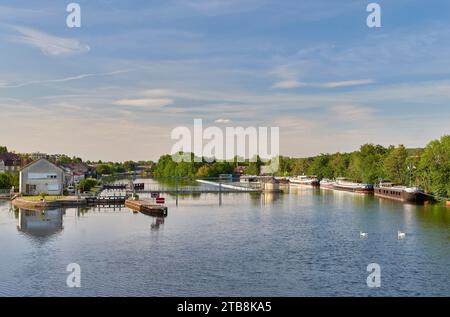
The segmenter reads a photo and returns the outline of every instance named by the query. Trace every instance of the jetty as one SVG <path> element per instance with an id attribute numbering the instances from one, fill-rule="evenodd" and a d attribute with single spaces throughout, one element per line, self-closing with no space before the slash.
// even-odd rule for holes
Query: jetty
<path id="1" fill-rule="evenodd" d="M 113 195 L 115 196 L 103 196 L 85 197 L 87 205 L 91 206 L 93 205 L 97 206 L 114 205 L 124 205 L 128 197 L 127 195 L 123 196 L 119 196 Z"/>
<path id="2" fill-rule="evenodd" d="M 260 188 L 248 187 L 230 184 L 228 183 L 224 183 L 211 181 L 203 180 L 195 180 L 198 182 L 202 184 L 210 185 L 219 187 L 221 189 L 228 189 L 225 191 L 230 192 L 260 192 L 263 190 Z"/>
<path id="3" fill-rule="evenodd" d="M 134 211 L 153 216 L 162 216 L 166 217 L 168 213 L 168 209 L 167 206 L 155 204 L 155 203 L 149 201 L 141 200 L 127 199 L 125 202 L 125 206 L 130 209 Z"/>

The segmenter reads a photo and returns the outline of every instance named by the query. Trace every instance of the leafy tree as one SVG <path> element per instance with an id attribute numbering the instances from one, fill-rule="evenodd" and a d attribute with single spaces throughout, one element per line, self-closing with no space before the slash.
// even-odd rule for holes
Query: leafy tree
<path id="1" fill-rule="evenodd" d="M 0 154 L 8 153 L 8 150 L 6 146 L 0 146 Z"/>
<path id="2" fill-rule="evenodd" d="M 112 174 L 113 170 L 109 164 L 106 164 L 102 163 L 97 165 L 96 170 L 98 175 L 108 175 Z"/>
<path id="3" fill-rule="evenodd" d="M 208 165 L 204 165 L 198 169 L 195 176 L 200 177 L 209 177 L 211 173 L 211 169 Z"/>
<path id="4" fill-rule="evenodd" d="M 0 189 L 9 189 L 11 188 L 10 179 L 6 173 L 0 173 Z"/>
<path id="5" fill-rule="evenodd" d="M 329 166 L 332 171 L 333 175 L 332 178 L 335 178 L 347 176 L 348 171 L 350 163 L 351 155 L 347 154 L 335 153 L 337 154 L 332 155 L 329 161 Z"/>
<path id="6" fill-rule="evenodd" d="M 308 159 L 295 159 L 292 164 L 292 166 L 291 175 L 294 176 L 303 175 L 308 173 L 308 171 L 310 164 L 310 160 Z"/>
<path id="7" fill-rule="evenodd" d="M 392 147 L 390 148 L 388 153 L 384 160 L 384 168 L 385 176 L 390 180 L 395 183 L 400 184 L 407 184 L 409 181 L 408 166 L 407 164 L 408 152 L 404 146 L 402 144 L 396 148 Z"/>
<path id="8" fill-rule="evenodd" d="M 248 167 L 245 170 L 245 174 L 250 175 L 260 175 L 261 171 L 261 167 L 263 164 L 259 156 L 255 157 L 257 158 L 252 158 L 254 159 L 250 162 L 249 163 Z"/>
<path id="9" fill-rule="evenodd" d="M 364 182 L 373 184 L 377 182 L 382 178 L 384 178 L 384 174 L 383 165 L 384 157 L 387 153 L 387 149 L 380 145 L 366 144 L 361 147 L 359 152 L 360 166 L 360 178 L 358 179 Z"/>
<path id="10" fill-rule="evenodd" d="M 88 179 L 83 179 L 79 182 L 78 186 L 79 190 L 83 192 L 85 191 L 89 191 L 93 188 L 98 185 L 98 183 L 96 179 L 90 178 L 86 178 Z"/>
<path id="11" fill-rule="evenodd" d="M 19 172 L 7 172 L 5 173 L 0 173 L 0 189 L 10 189 L 14 186 L 16 188 L 20 187 L 19 186 Z"/>
<path id="12" fill-rule="evenodd" d="M 278 175 L 284 176 L 289 175 L 292 169 L 292 161 L 290 158 L 282 156 L 279 156 L 279 164 Z"/>
<path id="13" fill-rule="evenodd" d="M 332 178 L 333 176 L 333 172 L 329 165 L 330 157 L 330 156 L 325 154 L 321 154 L 320 156 L 315 157 L 311 163 L 310 167 L 309 165 L 308 173 L 312 175 L 316 175 L 319 179 L 328 178 Z"/>
<path id="14" fill-rule="evenodd" d="M 419 165 L 421 184 L 426 190 L 440 197 L 450 197 L 450 136 L 446 135 L 439 140 L 434 140 L 427 145 L 421 157 Z"/>
<path id="15" fill-rule="evenodd" d="M 134 171 L 136 169 L 137 165 L 138 164 L 132 161 L 125 161 L 123 164 L 123 168 L 127 171 Z"/>

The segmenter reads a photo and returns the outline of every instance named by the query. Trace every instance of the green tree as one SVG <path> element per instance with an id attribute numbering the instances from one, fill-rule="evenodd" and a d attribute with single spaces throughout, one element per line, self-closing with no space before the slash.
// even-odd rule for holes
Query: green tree
<path id="1" fill-rule="evenodd" d="M 97 165 L 96 170 L 98 175 L 109 175 L 113 173 L 113 170 L 109 164 L 106 164 L 102 163 Z"/>
<path id="2" fill-rule="evenodd" d="M 402 145 L 401 145 L 396 148 L 392 147 L 390 148 L 388 153 L 384 160 L 384 172 L 386 177 L 391 181 L 398 184 L 405 184 L 409 183 L 408 165 L 407 164 L 408 152 L 406 148 Z"/>
<path id="3" fill-rule="evenodd" d="M 8 153 L 8 150 L 6 146 L 0 146 L 0 154 Z"/>
<path id="4" fill-rule="evenodd" d="M 209 177 L 211 172 L 211 168 L 208 165 L 204 165 L 198 169 L 195 176 L 198 177 Z"/>
<path id="5" fill-rule="evenodd" d="M 292 164 L 292 169 L 290 174 L 293 176 L 297 176 L 307 174 L 308 172 L 309 167 L 311 163 L 309 159 L 294 159 L 293 163 Z"/>
<path id="6" fill-rule="evenodd" d="M 89 191 L 93 188 L 98 185 L 98 183 L 96 179 L 90 178 L 86 178 L 88 179 L 83 179 L 79 182 L 78 186 L 79 190 L 83 192 L 85 191 Z"/>
<path id="7" fill-rule="evenodd" d="M 329 161 L 329 166 L 333 174 L 332 178 L 335 178 L 347 176 L 350 163 L 351 155 L 347 154 L 337 153 L 332 155 Z"/>
<path id="8" fill-rule="evenodd" d="M 446 135 L 439 140 L 434 140 L 427 145 L 421 157 L 419 165 L 419 172 L 422 186 L 428 191 L 440 197 L 450 197 L 450 136 Z"/>
<path id="9" fill-rule="evenodd" d="M 278 172 L 277 174 L 281 176 L 286 176 L 290 174 L 292 170 L 292 159 L 283 156 L 279 156 L 279 165 Z"/>
<path id="10" fill-rule="evenodd" d="M 16 188 L 20 187 L 19 186 L 19 172 L 6 172 L 4 173 L 0 173 L 0 189 L 10 189 L 14 186 Z"/>
<path id="11" fill-rule="evenodd" d="M 319 155 L 321 156 L 316 156 L 312 161 L 308 169 L 308 174 L 315 175 L 320 179 L 327 178 L 332 178 L 333 176 L 333 172 L 329 165 L 330 157 L 331 156 L 324 154 Z"/>
<path id="12" fill-rule="evenodd" d="M 126 161 L 123 163 L 123 167 L 125 170 L 130 172 L 135 170 L 137 166 L 137 163 L 136 163 L 132 161 Z"/>
<path id="13" fill-rule="evenodd" d="M 263 164 L 263 163 L 258 155 L 257 157 L 255 157 L 249 162 L 248 166 L 245 170 L 245 174 L 250 175 L 260 175 L 261 171 L 261 167 Z"/>
<path id="14" fill-rule="evenodd" d="M 360 147 L 359 156 L 360 178 L 358 179 L 364 182 L 373 184 L 378 182 L 382 178 L 384 178 L 384 174 L 383 165 L 384 158 L 387 152 L 387 149 L 380 145 L 366 144 Z"/>
<path id="15" fill-rule="evenodd" d="M 0 173 L 0 189 L 9 189 L 11 188 L 10 179 L 6 173 Z"/>

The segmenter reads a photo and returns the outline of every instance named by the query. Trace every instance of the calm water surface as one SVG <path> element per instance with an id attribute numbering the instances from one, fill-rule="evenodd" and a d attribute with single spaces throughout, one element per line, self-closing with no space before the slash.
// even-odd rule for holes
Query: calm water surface
<path id="1" fill-rule="evenodd" d="M 252 195 L 245 193 L 223 195 L 220 208 L 217 194 L 207 194 L 180 197 L 178 208 L 173 197 L 167 196 L 169 214 L 167 218 L 156 218 L 134 213 L 125 208 L 115 210 L 106 208 L 51 210 L 43 214 L 11 209 L 10 202 L 0 202 L 0 296 L 218 296 L 450 296 L 450 209 L 440 206 L 417 206 L 348 193 L 298 188 L 282 195 Z M 79 263 L 82 271 L 81 289 L 73 289 L 66 287 L 66 268 L 69 263 Z M 366 268 L 369 263 L 378 263 L 381 267 L 381 289 L 368 289 L 366 282 L 368 274 Z M 407 233 L 406 240 L 397 240 L 398 229 Z M 359 231 L 368 232 L 369 239 L 360 239 Z"/>

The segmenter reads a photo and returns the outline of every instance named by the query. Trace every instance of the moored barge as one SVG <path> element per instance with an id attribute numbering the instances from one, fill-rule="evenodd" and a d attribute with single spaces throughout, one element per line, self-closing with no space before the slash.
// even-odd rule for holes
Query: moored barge
<path id="1" fill-rule="evenodd" d="M 388 182 L 384 182 L 375 187 L 375 196 L 385 198 L 392 199 L 404 202 L 415 203 L 422 203 L 429 200 L 427 196 L 424 191 L 417 187 L 411 187 L 394 185 L 393 183 Z"/>
<path id="2" fill-rule="evenodd" d="M 333 180 L 327 179 L 322 179 L 320 182 L 320 187 L 324 189 L 334 189 L 335 183 L 337 183 Z"/>
<path id="3" fill-rule="evenodd" d="M 310 175 L 312 176 L 301 175 L 303 176 L 299 176 L 289 179 L 290 183 L 298 185 L 305 185 L 310 186 L 317 187 L 321 184 L 320 183 L 317 177 Z"/>
<path id="4" fill-rule="evenodd" d="M 374 186 L 370 184 L 367 184 L 355 182 L 350 180 L 346 178 L 337 178 L 336 181 L 333 186 L 333 189 L 337 190 L 348 191 L 356 193 L 368 194 L 374 192 Z"/>

